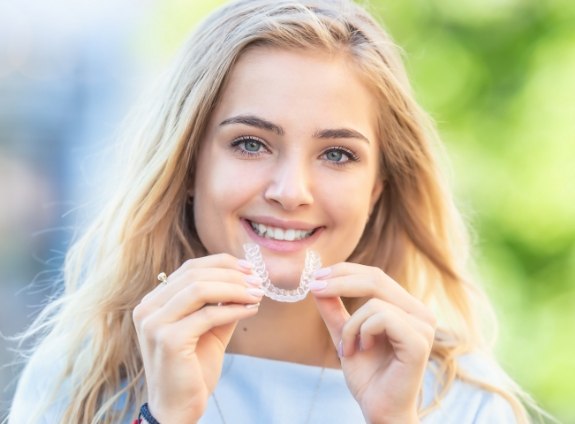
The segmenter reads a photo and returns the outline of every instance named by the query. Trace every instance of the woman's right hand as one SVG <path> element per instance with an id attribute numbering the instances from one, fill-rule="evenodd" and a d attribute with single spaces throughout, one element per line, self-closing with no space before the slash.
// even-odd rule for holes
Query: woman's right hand
<path id="1" fill-rule="evenodd" d="M 177 423 L 196 423 L 203 414 L 209 397 L 214 390 L 220 377 L 225 350 L 238 321 L 256 314 L 263 292 L 259 287 L 262 283 L 251 271 L 249 264 L 228 254 L 219 254 L 186 261 L 182 266 L 169 276 L 167 284 L 161 284 L 145 296 L 133 311 L 133 318 L 141 351 L 146 378 L 150 411 L 162 424 Z"/>

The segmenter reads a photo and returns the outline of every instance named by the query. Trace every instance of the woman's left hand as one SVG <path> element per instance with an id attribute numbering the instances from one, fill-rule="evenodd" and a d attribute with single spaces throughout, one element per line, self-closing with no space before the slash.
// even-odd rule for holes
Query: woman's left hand
<path id="1" fill-rule="evenodd" d="M 409 293 L 379 268 L 351 263 L 340 263 L 330 267 L 328 276 L 323 269 L 317 274 L 326 276 L 315 278 L 311 291 L 341 358 L 341 364 L 348 386 L 361 408 L 368 423 L 409 423 L 418 422 L 418 399 L 435 334 L 436 320 L 430 309 Z M 366 302 L 350 316 L 340 297 L 353 298 L 368 298 Z"/>

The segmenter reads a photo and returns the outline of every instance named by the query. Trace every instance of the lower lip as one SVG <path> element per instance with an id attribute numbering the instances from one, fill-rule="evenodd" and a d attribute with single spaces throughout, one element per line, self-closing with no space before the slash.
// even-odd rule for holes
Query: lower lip
<path id="1" fill-rule="evenodd" d="M 310 236 L 303 239 L 290 241 L 282 240 L 277 240 L 264 237 L 258 235 L 247 220 L 242 219 L 242 223 L 246 230 L 249 237 L 261 247 L 270 250 L 280 252 L 296 252 L 306 248 L 314 242 L 319 236 L 323 229 L 324 228 L 319 228 Z"/>

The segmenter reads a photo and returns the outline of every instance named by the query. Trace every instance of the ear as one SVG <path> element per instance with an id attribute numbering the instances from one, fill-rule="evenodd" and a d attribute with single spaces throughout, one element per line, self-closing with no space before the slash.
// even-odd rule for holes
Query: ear
<path id="1" fill-rule="evenodd" d="M 375 205 L 379 199 L 384 189 L 385 184 L 385 180 L 382 178 L 377 178 L 374 184 L 371 195 L 370 201 L 369 214 L 368 216 L 371 216 L 373 209 Z"/>

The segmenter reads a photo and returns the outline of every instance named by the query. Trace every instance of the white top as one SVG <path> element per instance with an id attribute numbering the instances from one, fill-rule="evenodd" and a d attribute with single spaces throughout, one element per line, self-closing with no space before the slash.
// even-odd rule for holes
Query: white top
<path id="1" fill-rule="evenodd" d="M 210 398 L 206 412 L 199 423 L 203 424 L 235 424 L 301 424 L 365 423 L 362 412 L 348 390 L 341 370 L 316 367 L 233 354 L 226 354 L 221 379 L 214 394 L 224 419 L 223 421 L 214 398 Z M 439 407 L 423 419 L 424 424 L 516 423 L 510 405 L 499 396 L 457 379 Z M 57 376 L 53 357 L 35 355 L 26 368 L 20 380 L 9 417 L 9 424 L 22 424 L 30 422 L 30 412 L 38 403 L 39 394 L 54 388 L 54 380 Z M 469 356 L 460 360 L 461 365 L 469 373 L 485 381 L 496 382 L 496 372 L 476 356 Z M 430 405 L 436 389 L 435 366 L 431 362 L 425 374 L 423 390 L 423 405 Z M 39 422 L 47 424 L 60 423 L 63 409 L 66 403 L 65 394 L 58 399 Z M 132 424 L 135 414 L 123 423 Z"/>

